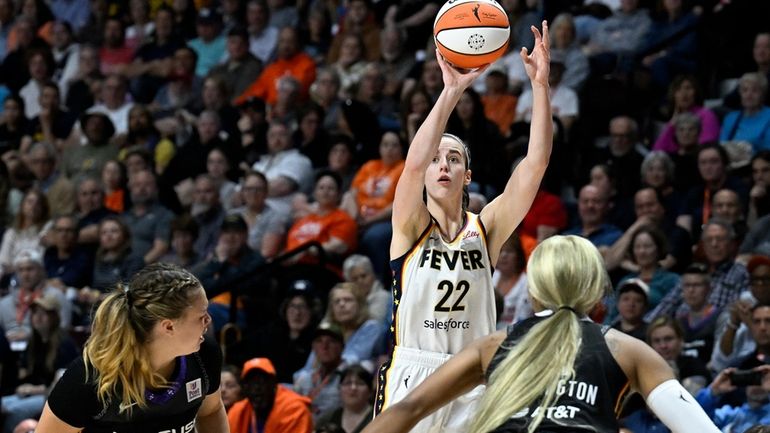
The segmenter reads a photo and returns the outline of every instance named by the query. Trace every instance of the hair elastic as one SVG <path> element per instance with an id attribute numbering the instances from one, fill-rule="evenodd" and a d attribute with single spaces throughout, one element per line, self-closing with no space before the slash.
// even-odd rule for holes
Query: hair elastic
<path id="1" fill-rule="evenodd" d="M 573 307 L 566 305 L 561 305 L 563 306 L 559 306 L 557 310 L 568 310 L 575 314 L 579 316 L 580 315 Z"/>
<path id="2" fill-rule="evenodd" d="M 123 285 L 123 291 L 126 297 L 127 303 L 129 307 L 132 305 L 132 298 L 130 293 L 130 289 L 128 285 Z"/>

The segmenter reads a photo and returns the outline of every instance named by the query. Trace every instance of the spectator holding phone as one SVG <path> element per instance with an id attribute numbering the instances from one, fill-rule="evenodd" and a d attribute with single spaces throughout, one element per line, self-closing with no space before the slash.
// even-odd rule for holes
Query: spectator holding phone
<path id="1" fill-rule="evenodd" d="M 753 368 L 755 369 L 740 370 L 733 368 L 728 368 L 720 372 L 716 378 L 708 387 L 704 388 L 697 394 L 696 399 L 717 426 L 727 432 L 736 433 L 743 433 L 756 424 L 770 424 L 770 402 L 768 398 L 770 391 L 770 365 Z M 746 403 L 738 407 L 731 406 L 727 404 L 719 406 L 721 396 L 737 389 L 739 387 L 745 387 Z M 770 318 L 770 306 L 762 308 L 768 311 L 768 315 Z"/>

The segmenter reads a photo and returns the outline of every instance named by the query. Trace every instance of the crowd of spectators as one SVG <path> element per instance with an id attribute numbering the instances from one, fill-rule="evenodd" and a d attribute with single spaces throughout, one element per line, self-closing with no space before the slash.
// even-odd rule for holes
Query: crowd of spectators
<path id="1" fill-rule="evenodd" d="M 168 261 L 193 270 L 210 297 L 213 337 L 220 340 L 228 365 L 223 371 L 222 390 L 233 430 L 246 432 L 254 419 L 265 424 L 265 431 L 359 432 L 366 423 L 373 396 L 372 374 L 388 354 L 390 213 L 407 146 L 443 88 L 430 32 L 440 0 L 0 0 L 0 327 L 0 352 L 3 432 L 29 431 L 57 374 L 75 356 L 87 335 L 91 310 L 111 288 L 151 262 Z M 585 236 L 600 249 L 615 286 L 591 317 L 646 341 L 663 356 L 719 426 L 740 433 L 753 424 L 770 423 L 770 377 L 738 390 L 734 372 L 764 364 L 770 355 L 770 109 L 767 105 L 770 74 L 770 5 L 750 0 L 501 0 L 511 20 L 511 48 L 461 98 L 446 127 L 470 147 L 472 176 L 470 210 L 478 211 L 499 193 L 515 164 L 527 150 L 532 95 L 518 51 L 533 44 L 530 26 L 549 19 L 552 42 L 550 86 L 555 126 L 554 149 L 549 169 L 529 214 L 502 250 L 494 275 L 500 328 L 533 314 L 527 298 L 526 258 L 541 240 L 558 233 Z M 664 430 L 641 403 L 628 402 L 623 426 L 634 433 Z"/>

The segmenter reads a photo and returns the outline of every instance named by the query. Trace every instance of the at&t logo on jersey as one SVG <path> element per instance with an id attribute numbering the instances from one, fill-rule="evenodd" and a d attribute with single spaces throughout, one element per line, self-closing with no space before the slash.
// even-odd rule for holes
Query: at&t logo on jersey
<path id="1" fill-rule="evenodd" d="M 195 431 L 195 420 L 193 420 L 178 429 L 174 428 L 169 430 L 164 430 L 157 433 L 191 433 Z"/>

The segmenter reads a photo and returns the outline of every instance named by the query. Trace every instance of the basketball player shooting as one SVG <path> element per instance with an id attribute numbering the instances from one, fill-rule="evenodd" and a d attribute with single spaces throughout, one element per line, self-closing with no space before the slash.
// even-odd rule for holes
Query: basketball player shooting
<path id="1" fill-rule="evenodd" d="M 510 236 L 530 208 L 548 164 L 552 145 L 552 123 L 549 92 L 549 40 L 547 22 L 542 22 L 542 33 L 533 26 L 535 44 L 531 54 L 523 47 L 520 54 L 533 88 L 533 111 L 528 153 L 512 173 L 503 192 L 476 215 L 467 211 L 467 191 L 472 175 L 469 166 L 471 156 L 466 145 L 457 137 L 443 133 L 449 116 L 465 90 L 488 66 L 465 72 L 455 69 L 437 52 L 445 88 L 409 147 L 404 169 L 397 186 L 392 216 L 393 235 L 390 249 L 394 299 L 393 323 L 391 329 L 394 346 L 391 360 L 381 367 L 375 413 L 380 412 L 403 398 L 437 368 L 475 339 L 495 331 L 495 306 L 491 275 L 502 245 Z M 466 432 L 477 399 L 483 390 L 479 387 L 423 420 L 411 431 L 416 432 Z"/>

